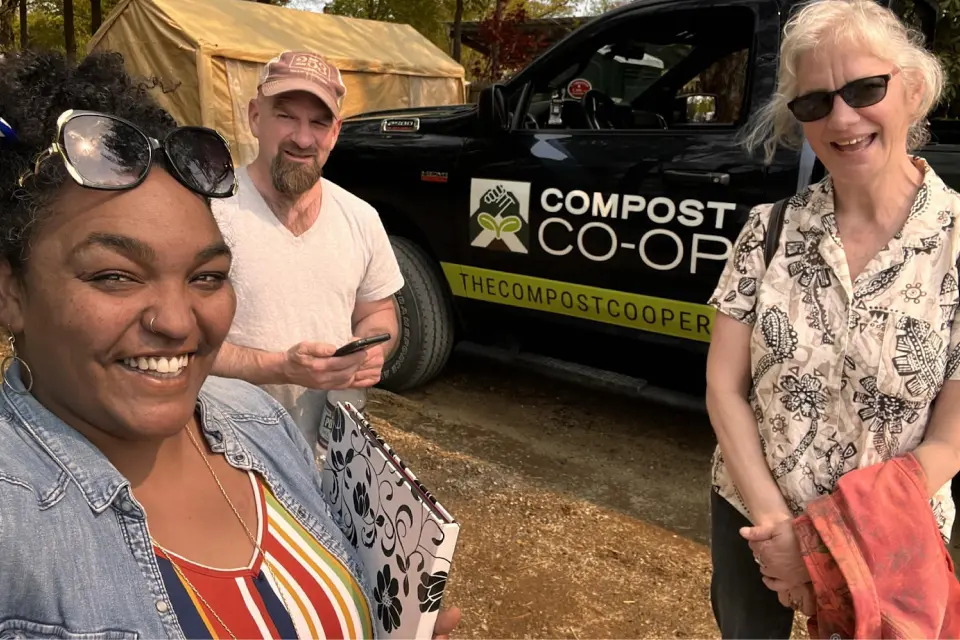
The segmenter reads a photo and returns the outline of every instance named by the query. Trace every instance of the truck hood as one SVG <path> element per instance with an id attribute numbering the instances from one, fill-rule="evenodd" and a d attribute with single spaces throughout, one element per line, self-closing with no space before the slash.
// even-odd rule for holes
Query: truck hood
<path id="1" fill-rule="evenodd" d="M 477 108 L 475 104 L 463 104 L 461 105 L 449 105 L 376 111 L 357 114 L 344 119 L 344 123 L 353 123 L 367 121 L 374 119 L 379 121 L 385 118 L 423 118 L 436 119 L 448 116 L 459 115 Z"/>
<path id="2" fill-rule="evenodd" d="M 457 129 L 457 123 L 470 118 L 477 110 L 476 104 L 465 104 L 387 110 L 363 113 L 344 119 L 342 129 L 341 137 L 396 134 L 401 135 L 420 135 L 441 133 L 448 133 Z"/>

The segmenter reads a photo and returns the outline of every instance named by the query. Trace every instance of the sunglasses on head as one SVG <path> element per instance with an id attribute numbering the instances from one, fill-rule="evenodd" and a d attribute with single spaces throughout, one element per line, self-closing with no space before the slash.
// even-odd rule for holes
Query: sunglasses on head
<path id="1" fill-rule="evenodd" d="M 835 97 L 839 95 L 847 105 L 853 108 L 863 108 L 877 104 L 885 98 L 890 79 L 899 72 L 899 68 L 888 74 L 861 78 L 850 82 L 835 91 L 816 91 L 798 97 L 788 103 L 788 107 L 798 121 L 803 122 L 812 122 L 824 118 L 830 114 L 835 102 Z"/>
<path id="2" fill-rule="evenodd" d="M 204 197 L 225 198 L 234 195 L 237 190 L 234 168 L 227 141 L 215 131 L 206 127 L 187 126 L 174 129 L 160 141 L 147 135 L 134 124 L 120 117 L 92 111 L 68 110 L 58 118 L 58 128 L 55 142 L 38 157 L 32 171 L 20 177 L 18 184 L 22 187 L 26 179 L 39 173 L 42 163 L 53 156 L 61 157 L 70 176 L 83 187 L 100 190 L 128 190 L 139 186 L 146 178 L 154 161 L 161 158 L 168 172 L 186 188 Z"/>

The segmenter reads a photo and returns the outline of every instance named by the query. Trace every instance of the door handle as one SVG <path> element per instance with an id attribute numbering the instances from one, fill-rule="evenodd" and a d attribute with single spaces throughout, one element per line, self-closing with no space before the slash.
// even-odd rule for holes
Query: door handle
<path id="1" fill-rule="evenodd" d="M 685 181 L 704 182 L 721 185 L 728 185 L 730 180 L 730 175 L 727 173 L 703 171 L 665 170 L 663 174 L 667 177 L 679 179 Z"/>

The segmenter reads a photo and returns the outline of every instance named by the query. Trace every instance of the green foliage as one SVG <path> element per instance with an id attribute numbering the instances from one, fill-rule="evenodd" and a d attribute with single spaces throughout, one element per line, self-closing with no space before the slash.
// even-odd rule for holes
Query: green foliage
<path id="1" fill-rule="evenodd" d="M 441 3 L 437 0 L 335 0 L 327 6 L 329 12 L 338 15 L 381 21 L 397 22 L 410 24 L 421 33 L 432 40 L 442 35 L 442 26 L 437 19 Z"/>
<path id="2" fill-rule="evenodd" d="M 457 0 L 333 0 L 328 6 L 330 13 L 351 17 L 408 24 L 449 54 L 451 44 L 446 26 L 454 19 Z M 531 19 L 572 14 L 577 6 L 575 0 L 507 0 L 504 8 L 508 11 L 521 7 Z M 495 0 L 463 0 L 463 21 L 476 21 L 491 16 L 494 10 Z M 611 6 L 618 0 L 591 0 L 598 5 Z"/>
<path id="3" fill-rule="evenodd" d="M 28 0 L 28 37 L 31 48 L 40 48 L 64 50 L 63 0 Z M 83 55 L 91 36 L 91 4 L 89 0 L 73 0 L 75 34 L 78 54 Z M 102 10 L 102 20 L 106 20 L 112 10 L 119 4 L 121 0 L 101 0 Z M 19 47 L 19 11 L 13 14 L 13 25 L 15 45 Z M 283 6 L 290 0 L 252 0 L 258 2 Z"/>
<path id="4" fill-rule="evenodd" d="M 945 74 L 945 84 L 943 96 L 932 117 L 937 118 L 960 118 L 960 102 L 957 91 L 960 84 L 960 0 L 939 0 L 940 13 L 937 21 L 935 34 L 932 44 L 932 49 L 939 59 Z M 921 22 L 915 9 L 916 4 L 926 0 L 905 0 L 903 20 L 918 31 L 923 32 Z"/>
<path id="5" fill-rule="evenodd" d="M 957 89 L 960 84 L 960 0 L 940 0 L 941 14 L 933 44 L 933 49 L 938 56 L 944 69 L 947 81 L 943 99 L 937 115 L 953 118 L 960 117 L 960 104 L 957 104 Z"/>
<path id="6" fill-rule="evenodd" d="M 600 15 L 610 10 L 625 4 L 625 0 L 587 0 L 583 6 L 584 10 L 582 13 L 587 16 L 595 16 Z"/>
<path id="7" fill-rule="evenodd" d="M 445 51 L 449 51 L 449 43 L 446 27 L 446 22 L 452 21 L 456 6 L 456 0 L 334 0 L 328 6 L 329 13 L 357 18 L 408 24 Z M 464 0 L 464 21 L 476 19 L 488 11 L 492 4 L 492 0 Z"/>
<path id="8" fill-rule="evenodd" d="M 458 0 L 334 0 L 327 6 L 330 13 L 358 18 L 409 24 L 443 50 L 449 52 L 450 48 L 447 26 L 454 16 Z M 63 0 L 28 0 L 28 34 L 30 47 L 64 49 L 63 20 Z M 506 7 L 522 6 L 530 17 L 569 15 L 575 11 L 575 0 L 507 0 Z M 73 0 L 77 52 L 83 53 L 90 38 L 91 8 L 89 0 Z M 492 14 L 495 0 L 463 0 L 463 21 L 479 20 Z M 10 3 L 14 8 L 6 18 L 11 22 L 15 46 L 19 46 L 19 15 L 15 7 L 19 0 L 0 0 L 0 3 Z M 103 20 L 121 0 L 101 0 Z M 608 8 L 621 0 L 590 0 L 596 8 Z M 290 0 L 247 0 L 257 2 L 282 6 L 288 4 Z"/>
<path id="9" fill-rule="evenodd" d="M 28 19 L 27 23 L 29 43 L 32 48 L 39 48 L 64 50 L 63 0 L 29 0 L 28 5 Z M 89 0 L 74 0 L 74 22 L 78 54 L 83 54 L 91 35 L 91 6 Z M 102 14 L 104 21 L 120 0 L 102 0 Z M 19 13 L 14 16 L 13 25 L 17 47 L 19 45 Z"/>

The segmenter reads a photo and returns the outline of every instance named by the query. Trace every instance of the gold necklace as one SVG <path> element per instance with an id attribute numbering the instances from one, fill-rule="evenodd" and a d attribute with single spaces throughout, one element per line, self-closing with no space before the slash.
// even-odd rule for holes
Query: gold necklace
<path id="1" fill-rule="evenodd" d="M 170 563 L 178 577 L 185 582 L 191 591 L 199 598 L 201 602 L 206 608 L 216 619 L 227 632 L 233 640 L 238 640 L 236 636 L 202 595 L 176 563 L 173 559 L 172 553 L 160 545 L 151 537 L 154 545 L 163 552 L 163 554 Z"/>
<path id="2" fill-rule="evenodd" d="M 256 538 L 252 533 L 227 493 L 216 473 L 203 453 L 198 442 L 189 426 L 185 429 L 191 441 L 217 485 L 222 495 L 242 526 L 248 537 L 258 551 L 263 563 L 271 572 L 276 574 L 275 570 L 268 561 L 265 553 Z M 182 579 L 229 634 L 233 640 L 238 639 L 216 612 L 203 597 L 174 560 L 170 551 L 158 544 L 156 540 L 151 536 L 152 543 L 162 551 L 166 558 L 171 564 L 180 579 Z M 290 608 L 278 582 L 276 591 L 288 615 L 293 620 Z"/>

